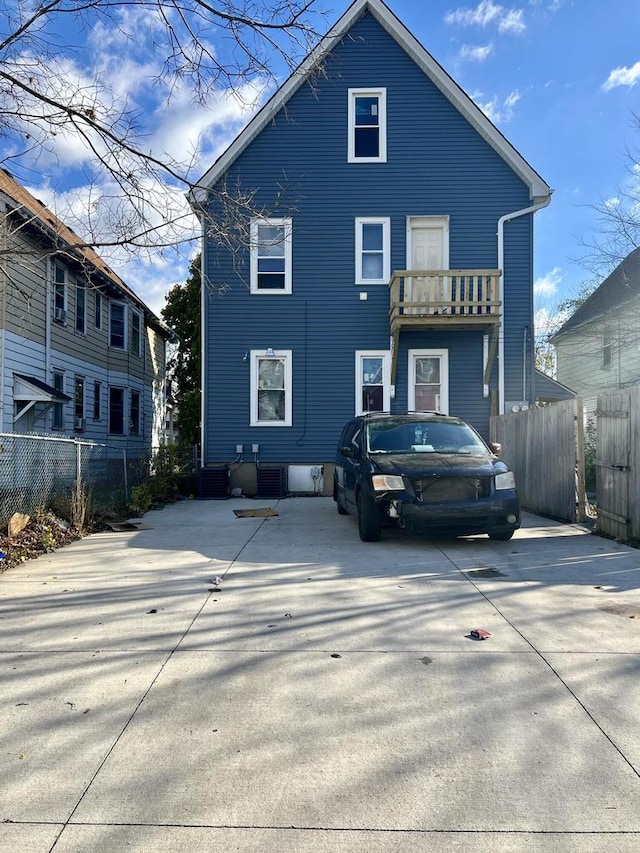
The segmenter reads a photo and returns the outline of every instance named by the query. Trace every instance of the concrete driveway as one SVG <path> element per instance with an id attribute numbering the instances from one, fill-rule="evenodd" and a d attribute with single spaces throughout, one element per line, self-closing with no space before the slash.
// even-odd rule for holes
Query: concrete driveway
<path id="1" fill-rule="evenodd" d="M 101 533 L 0 575 L 0 851 L 27 853 L 238 851 L 242 853 L 366 853 L 427 851 L 629 853 L 640 848 L 640 552 L 590 535 L 583 529 L 526 516 L 526 527 L 509 543 L 490 542 L 486 537 L 434 542 L 390 531 L 381 543 L 360 543 L 354 519 L 338 516 L 330 498 L 296 498 L 269 504 L 280 514 L 273 518 L 235 518 L 233 510 L 268 506 L 258 501 L 184 502 L 144 516 L 149 529 L 128 533 Z M 476 626 L 492 633 L 481 643 L 468 637 Z"/>

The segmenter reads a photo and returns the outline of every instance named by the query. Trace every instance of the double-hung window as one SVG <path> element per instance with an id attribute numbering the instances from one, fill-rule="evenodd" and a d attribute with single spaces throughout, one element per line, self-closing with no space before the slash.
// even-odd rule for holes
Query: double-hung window
<path id="1" fill-rule="evenodd" d="M 358 89 L 349 89 L 348 114 L 349 129 L 348 146 L 348 162 L 386 162 L 387 157 L 386 108 L 386 89 Z"/>
<path id="2" fill-rule="evenodd" d="M 292 426 L 292 354 L 291 350 L 274 351 L 270 349 L 266 351 L 260 350 L 251 352 L 250 380 L 251 384 L 250 403 L 250 426 Z"/>
<path id="3" fill-rule="evenodd" d="M 292 223 L 290 218 L 273 218 L 269 219 L 252 219 L 250 236 L 251 242 L 250 293 L 287 294 L 292 292 Z"/>
<path id="4" fill-rule="evenodd" d="M 66 270 L 55 262 L 53 273 L 53 289 L 54 311 L 54 320 L 59 323 L 64 324 L 66 323 L 67 298 L 66 293 Z"/>
<path id="5" fill-rule="evenodd" d="M 390 218 L 357 218 L 355 222 L 356 268 L 356 284 L 388 284 L 390 277 Z"/>
<path id="6" fill-rule="evenodd" d="M 109 304 L 109 338 L 111 347 L 122 349 L 126 349 L 126 337 L 127 333 L 126 322 L 126 305 L 122 302 L 111 301 Z"/>
<path id="7" fill-rule="evenodd" d="M 99 291 L 95 291 L 94 298 L 94 325 L 96 330 L 100 330 L 102 327 L 102 295 Z"/>
<path id="8" fill-rule="evenodd" d="M 449 382 L 448 375 L 448 352 L 445 348 L 435 350 L 408 350 L 409 366 L 408 407 L 409 411 L 436 411 L 447 414 L 449 406 L 448 391 Z"/>
<path id="9" fill-rule="evenodd" d="M 386 351 L 356 351 L 356 414 L 360 415 L 368 412 L 390 411 L 390 353 Z"/>
<path id="10" fill-rule="evenodd" d="M 86 285 L 82 282 L 78 282 L 76 285 L 76 312 L 75 325 L 76 331 L 84 335 L 86 331 Z"/>
<path id="11" fill-rule="evenodd" d="M 132 311 L 131 316 L 131 352 L 138 357 L 142 355 L 142 335 L 141 331 L 142 327 L 142 321 L 141 314 L 136 311 Z"/>
<path id="12" fill-rule="evenodd" d="M 101 418 L 101 407 L 102 387 L 102 383 L 99 381 L 94 381 L 93 411 L 93 420 L 98 422 Z"/>
<path id="13" fill-rule="evenodd" d="M 123 388 L 119 387 L 109 387 L 109 397 L 108 430 L 110 434 L 119 435 L 124 435 L 124 405 L 125 393 Z"/>
<path id="14" fill-rule="evenodd" d="M 140 435 L 141 411 L 141 396 L 139 391 L 132 390 L 130 396 L 130 414 L 129 433 L 132 435 Z"/>
<path id="15" fill-rule="evenodd" d="M 55 402 L 53 405 L 53 414 L 52 425 L 53 429 L 63 429 L 64 425 L 64 419 L 63 402 Z M 54 389 L 60 393 L 64 393 L 64 374 L 62 371 L 54 370 L 52 376 Z"/>

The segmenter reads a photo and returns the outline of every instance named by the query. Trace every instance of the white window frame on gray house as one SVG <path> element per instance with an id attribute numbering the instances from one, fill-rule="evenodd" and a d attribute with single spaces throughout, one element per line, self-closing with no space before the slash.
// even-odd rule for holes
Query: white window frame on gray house
<path id="1" fill-rule="evenodd" d="M 52 278 L 53 302 L 53 318 L 55 322 L 65 325 L 67 314 L 67 272 L 65 268 L 57 262 L 53 262 Z"/>
<path id="2" fill-rule="evenodd" d="M 250 351 L 250 426 L 263 427 L 290 427 L 292 423 L 292 350 L 276 350 L 270 348 Z M 269 418 L 269 412 L 273 412 L 274 416 Z M 277 402 L 281 394 L 282 403 Z"/>
<path id="3" fill-rule="evenodd" d="M 143 321 L 142 314 L 136 310 L 131 310 L 131 353 L 139 357 L 142 357 L 142 344 L 143 336 L 142 332 L 143 326 Z"/>
<path id="4" fill-rule="evenodd" d="M 388 285 L 390 280 L 390 217 L 357 217 L 355 221 L 355 273 L 356 285 L 370 285 L 379 284 Z"/>
<path id="5" fill-rule="evenodd" d="M 288 216 L 279 218 L 256 218 L 251 221 L 250 228 L 250 293 L 255 294 L 280 295 L 292 293 L 292 220 Z"/>
<path id="6" fill-rule="evenodd" d="M 374 88 L 349 88 L 348 93 L 348 155 L 347 159 L 349 163 L 383 163 L 387 161 L 387 124 L 386 87 Z M 378 153 L 374 156 L 363 154 L 363 149 L 367 148 L 367 140 L 374 140 L 374 132 L 377 132 L 377 147 Z"/>
<path id="7" fill-rule="evenodd" d="M 87 290 L 85 282 L 76 280 L 76 306 L 75 329 L 77 333 L 84 335 L 86 334 L 87 317 Z"/>
<path id="8" fill-rule="evenodd" d="M 125 351 L 127 350 L 128 318 L 127 304 L 123 301 L 111 300 L 109 302 L 109 346 L 113 348 Z M 113 316 L 114 308 L 121 308 L 123 315 L 123 330 L 122 337 L 123 341 L 122 345 L 116 344 L 113 343 Z"/>

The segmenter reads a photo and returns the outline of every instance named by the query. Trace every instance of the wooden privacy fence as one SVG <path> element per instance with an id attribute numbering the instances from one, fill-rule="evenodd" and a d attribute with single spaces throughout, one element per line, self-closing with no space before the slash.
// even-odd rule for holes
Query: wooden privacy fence
<path id="1" fill-rule="evenodd" d="M 597 526 L 599 531 L 624 541 L 640 540 L 640 385 L 623 390 L 599 395 L 596 413 L 597 427 L 596 470 L 596 500 L 598 516 Z"/>
<path id="2" fill-rule="evenodd" d="M 540 408 L 491 417 L 491 441 L 502 443 L 504 460 L 514 472 L 521 504 L 527 510 L 570 522 L 584 521 L 585 515 L 583 409 L 581 400 L 575 399 Z"/>

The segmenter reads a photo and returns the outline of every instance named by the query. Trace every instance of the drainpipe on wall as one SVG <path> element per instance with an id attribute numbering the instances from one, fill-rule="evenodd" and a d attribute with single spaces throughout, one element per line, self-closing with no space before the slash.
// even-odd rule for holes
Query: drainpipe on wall
<path id="1" fill-rule="evenodd" d="M 530 206 L 504 215 L 498 219 L 497 233 L 498 267 L 501 272 L 499 285 L 500 319 L 498 346 L 499 390 L 499 403 L 498 414 L 504 414 L 505 396 L 504 353 L 504 224 L 509 221 L 535 212 L 549 205 L 551 200 L 551 194 L 541 201 Z"/>
<path id="2" fill-rule="evenodd" d="M 202 227 L 201 258 L 200 262 L 201 268 L 201 379 L 201 430 L 200 465 L 204 467 L 205 453 L 205 363 L 206 339 L 205 335 L 206 323 L 206 292 L 207 290 L 205 282 L 205 239 L 206 235 L 205 222 L 205 217 L 203 216 L 201 221 Z"/>
<path id="3" fill-rule="evenodd" d="M 46 269 L 45 317 L 45 376 L 44 380 L 47 384 L 52 382 L 50 367 L 51 333 L 51 312 L 52 308 L 51 303 L 52 299 L 51 284 L 53 277 L 53 261 L 48 258 Z"/>

